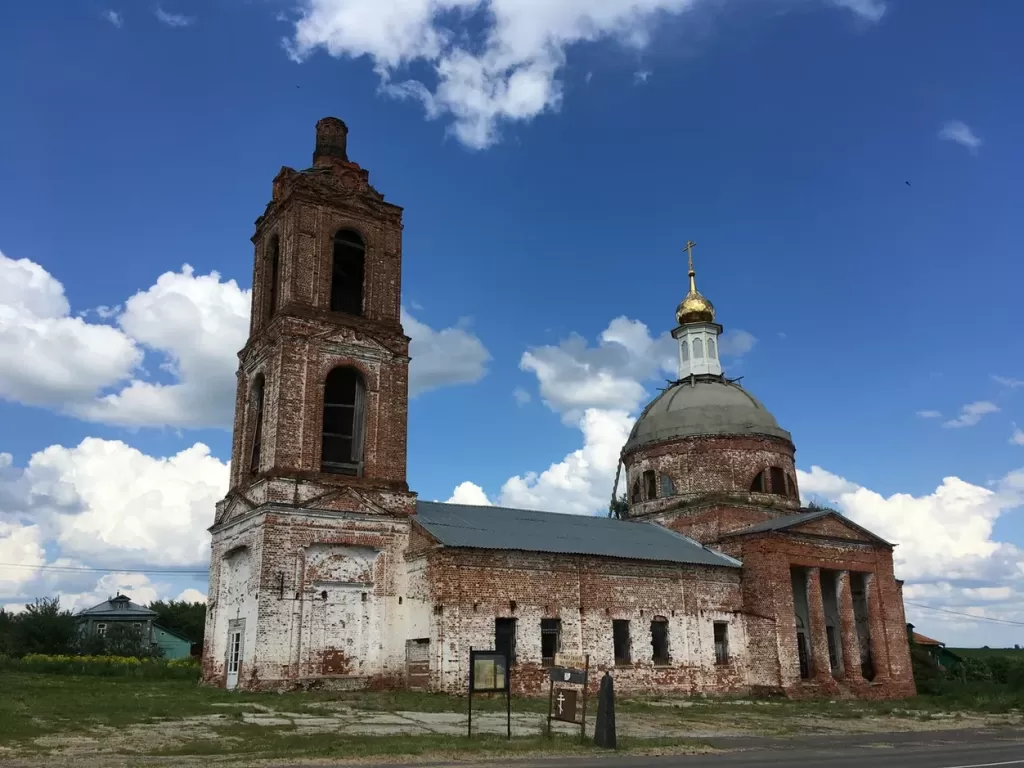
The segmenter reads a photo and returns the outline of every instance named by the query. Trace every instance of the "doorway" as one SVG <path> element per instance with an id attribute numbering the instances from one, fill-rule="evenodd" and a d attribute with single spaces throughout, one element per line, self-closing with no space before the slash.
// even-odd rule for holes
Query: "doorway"
<path id="1" fill-rule="evenodd" d="M 228 630 L 226 677 L 226 688 L 230 690 L 236 688 L 238 684 L 239 672 L 243 648 L 244 620 L 230 622 Z"/>

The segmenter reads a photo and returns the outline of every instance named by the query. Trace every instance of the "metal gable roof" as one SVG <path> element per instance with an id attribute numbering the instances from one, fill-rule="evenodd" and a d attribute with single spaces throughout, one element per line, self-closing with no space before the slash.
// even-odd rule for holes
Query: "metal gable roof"
<path id="1" fill-rule="evenodd" d="M 740 561 L 705 547 L 693 540 L 653 523 L 625 521 L 609 518 L 527 510 L 418 501 L 416 521 L 444 546 L 498 550 L 515 550 L 559 554 L 590 555 L 628 559 L 738 568 Z"/>
<path id="2" fill-rule="evenodd" d="M 79 612 L 78 616 L 102 616 L 143 618 L 144 617 L 156 617 L 157 613 L 148 608 L 130 601 L 127 597 L 122 595 Z"/>

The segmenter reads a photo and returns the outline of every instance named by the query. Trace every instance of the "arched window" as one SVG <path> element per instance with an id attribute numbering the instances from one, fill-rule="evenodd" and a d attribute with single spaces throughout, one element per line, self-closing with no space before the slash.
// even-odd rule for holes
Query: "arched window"
<path id="1" fill-rule="evenodd" d="M 351 230 L 341 230 L 334 236 L 330 301 L 330 311 L 343 312 L 353 315 L 361 315 L 363 311 L 365 245 L 361 235 Z"/>
<path id="2" fill-rule="evenodd" d="M 631 503 L 640 503 L 642 500 L 640 480 L 636 480 L 632 486 L 631 495 Z"/>
<path id="3" fill-rule="evenodd" d="M 657 473 L 652 470 L 646 470 L 643 474 L 646 498 L 649 500 L 657 498 L 658 485 L 657 480 Z"/>
<path id="4" fill-rule="evenodd" d="M 794 478 L 792 474 L 787 474 L 788 486 L 788 494 L 793 497 L 797 498 L 799 494 L 798 493 L 797 485 Z"/>
<path id="5" fill-rule="evenodd" d="M 280 260 L 279 243 L 278 235 L 274 235 L 270 240 L 268 260 L 269 294 L 267 305 L 267 317 L 268 319 L 274 315 L 277 309 L 279 294 Z"/>
<path id="6" fill-rule="evenodd" d="M 755 493 L 761 493 L 765 492 L 765 471 L 760 471 L 751 483 L 750 492 Z"/>
<path id="7" fill-rule="evenodd" d="M 689 343 L 684 339 L 680 346 L 681 354 L 681 360 L 686 363 L 689 359 Z"/>
<path id="8" fill-rule="evenodd" d="M 716 349 L 716 341 L 712 338 L 708 338 L 707 343 L 708 359 L 716 359 L 717 354 Z"/>
<path id="9" fill-rule="evenodd" d="M 362 475 L 362 452 L 365 388 L 361 375 L 354 368 L 340 367 L 332 370 L 325 381 L 324 394 L 321 468 L 323 472 L 355 476 Z"/>
<path id="10" fill-rule="evenodd" d="M 250 471 L 255 472 L 259 471 L 261 452 L 265 381 L 262 373 L 256 376 L 252 388 L 252 417 L 254 422 L 250 461 Z"/>
<path id="11" fill-rule="evenodd" d="M 701 359 L 704 357 L 703 344 L 702 340 L 699 338 L 693 340 L 693 357 L 696 359 Z"/>
<path id="12" fill-rule="evenodd" d="M 784 471 L 778 467 L 769 467 L 770 477 L 770 493 L 777 495 L 784 496 L 788 495 L 786 485 L 786 477 Z"/>

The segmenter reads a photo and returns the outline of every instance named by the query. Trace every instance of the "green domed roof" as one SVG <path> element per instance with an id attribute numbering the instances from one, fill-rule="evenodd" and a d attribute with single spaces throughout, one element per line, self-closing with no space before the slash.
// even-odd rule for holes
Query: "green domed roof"
<path id="1" fill-rule="evenodd" d="M 758 400 L 736 383 L 714 376 L 701 376 L 677 382 L 665 390 L 649 404 L 635 424 L 624 449 L 625 453 L 639 446 L 682 438 L 709 435 L 754 435 L 775 437 L 792 441 L 790 433 L 780 427 L 774 417 Z"/>

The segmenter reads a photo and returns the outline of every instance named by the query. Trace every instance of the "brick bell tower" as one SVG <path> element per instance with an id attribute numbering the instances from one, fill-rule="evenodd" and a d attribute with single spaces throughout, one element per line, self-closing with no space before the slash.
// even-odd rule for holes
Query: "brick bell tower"
<path id="1" fill-rule="evenodd" d="M 409 343 L 400 322 L 402 208 L 389 203 L 370 185 L 368 172 L 347 158 L 347 125 L 337 118 L 318 121 L 312 167 L 299 171 L 284 166 L 273 181 L 272 199 L 256 223 L 250 336 L 239 356 L 229 491 L 218 506 L 213 526 L 204 679 L 214 684 L 252 688 L 273 681 L 344 673 L 349 676 L 380 675 L 389 664 L 384 617 L 395 613 L 396 565 L 401 560 L 416 500 L 406 484 L 407 414 Z M 332 610 L 360 611 L 359 636 L 338 633 L 346 618 L 331 619 Z M 368 649 L 353 659 L 352 647 Z M 311 637 L 326 638 L 321 649 Z"/>
<path id="2" fill-rule="evenodd" d="M 337 118 L 324 118 L 317 123 L 313 167 L 299 172 L 285 166 L 273 181 L 272 200 L 256 223 L 250 338 L 240 354 L 232 451 L 230 493 L 254 502 L 275 501 L 299 504 L 345 488 L 390 512 L 412 512 L 406 481 L 408 344 L 400 322 L 402 208 L 389 203 L 369 183 L 368 172 L 347 158 L 347 125 Z"/>

